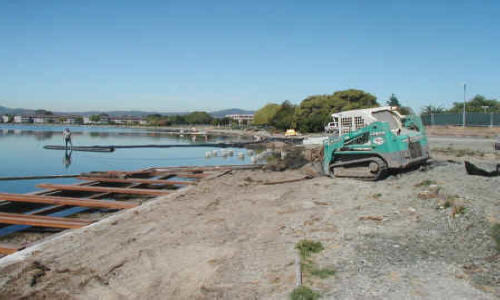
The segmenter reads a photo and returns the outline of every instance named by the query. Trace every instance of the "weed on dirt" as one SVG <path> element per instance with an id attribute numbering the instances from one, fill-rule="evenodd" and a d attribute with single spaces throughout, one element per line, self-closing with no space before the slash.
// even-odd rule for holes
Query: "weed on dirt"
<path id="1" fill-rule="evenodd" d="M 300 286 L 296 288 L 295 288 L 291 294 L 290 297 L 291 300 L 313 300 L 318 299 L 320 298 L 320 294 L 305 286 Z"/>
<path id="2" fill-rule="evenodd" d="M 321 252 L 324 248 L 321 242 L 317 242 L 309 240 L 300 240 L 295 247 L 299 252 L 302 259 L 304 260 L 309 257 L 310 257 L 312 253 L 317 253 Z"/>

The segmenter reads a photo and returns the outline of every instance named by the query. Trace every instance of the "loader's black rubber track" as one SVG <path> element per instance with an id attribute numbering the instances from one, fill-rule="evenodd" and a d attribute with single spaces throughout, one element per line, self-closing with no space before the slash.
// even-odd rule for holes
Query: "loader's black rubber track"
<path id="1" fill-rule="evenodd" d="M 361 158 L 357 157 L 352 157 L 352 159 L 346 157 L 341 160 L 336 161 L 330 165 L 330 170 L 332 174 L 336 177 L 340 177 L 355 178 L 368 181 L 375 181 L 379 179 L 384 175 L 387 170 L 387 164 L 384 160 L 377 156 L 366 156 Z M 379 166 L 376 171 L 371 171 L 369 167 L 370 163 L 375 163 Z"/>

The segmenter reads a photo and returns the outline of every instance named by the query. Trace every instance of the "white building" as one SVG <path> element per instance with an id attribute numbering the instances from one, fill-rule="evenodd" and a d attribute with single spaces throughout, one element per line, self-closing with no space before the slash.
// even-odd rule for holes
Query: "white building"
<path id="1" fill-rule="evenodd" d="M 11 118 L 7 115 L 2 115 L 2 117 L 1 118 L 4 123 L 8 123 L 10 119 Z"/>
<path id="2" fill-rule="evenodd" d="M 49 122 L 47 118 L 47 116 L 36 116 L 34 117 L 33 118 L 33 123 L 38 124 L 40 124 L 49 123 Z"/>
<path id="3" fill-rule="evenodd" d="M 111 121 L 110 120 L 109 116 L 101 114 L 100 116 L 99 114 L 99 121 L 92 121 L 91 118 L 93 116 L 84 116 L 83 119 L 83 124 L 89 125 L 92 124 L 99 124 L 104 125 L 102 124 L 107 124 Z"/>
<path id="4" fill-rule="evenodd" d="M 254 115 L 252 114 L 231 114 L 224 116 L 227 118 L 229 118 L 238 122 L 239 125 L 244 124 L 249 124 L 254 119 Z"/>
<path id="5" fill-rule="evenodd" d="M 14 117 L 14 123 L 32 123 L 33 120 L 31 116 L 21 115 L 17 115 L 15 116 Z"/>
<path id="6" fill-rule="evenodd" d="M 123 116 L 121 117 L 115 117 L 111 118 L 111 122 L 115 124 L 124 125 L 135 125 L 139 124 L 144 125 L 146 124 L 140 123 L 144 120 L 138 117 L 128 116 Z M 147 125 L 147 120 L 146 123 Z"/>

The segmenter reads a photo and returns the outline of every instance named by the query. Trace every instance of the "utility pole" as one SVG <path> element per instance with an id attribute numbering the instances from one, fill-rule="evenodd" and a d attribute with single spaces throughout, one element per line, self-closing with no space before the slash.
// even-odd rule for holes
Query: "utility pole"
<path id="1" fill-rule="evenodd" d="M 467 126 L 466 125 L 466 83 L 464 83 L 464 97 L 463 114 L 463 127 Z"/>

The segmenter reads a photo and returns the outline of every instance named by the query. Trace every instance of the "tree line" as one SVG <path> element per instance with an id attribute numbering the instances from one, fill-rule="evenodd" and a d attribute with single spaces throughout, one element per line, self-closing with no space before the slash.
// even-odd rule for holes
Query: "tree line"
<path id="1" fill-rule="evenodd" d="M 218 118 L 212 117 L 209 113 L 202 111 L 196 111 L 188 114 L 182 115 L 173 115 L 169 116 L 158 114 L 152 114 L 147 116 L 146 118 L 149 124 L 153 126 L 160 126 L 183 125 L 222 125 L 232 125 L 233 120 L 229 118 Z"/>
<path id="2" fill-rule="evenodd" d="M 257 111 L 254 116 L 254 125 L 271 126 L 279 130 L 285 130 L 291 128 L 297 129 L 302 132 L 316 132 L 323 131 L 325 124 L 331 121 L 331 114 L 342 111 L 348 110 L 378 107 L 379 105 L 375 96 L 362 90 L 352 89 L 337 91 L 332 94 L 310 96 L 301 101 L 300 105 L 295 105 L 287 100 L 280 104 L 270 103 L 266 105 Z M 398 102 L 396 106 L 400 106 L 399 101 L 393 94 L 386 104 Z"/>
<path id="3" fill-rule="evenodd" d="M 465 103 L 465 107 L 467 112 L 500 112 L 500 101 L 493 99 L 488 99 L 481 95 L 476 95 L 475 97 Z M 442 106 L 438 105 L 427 105 L 422 108 L 421 114 L 441 113 L 452 112 L 462 112 L 464 107 L 464 102 L 453 102 L 452 107 L 447 109 Z"/>

